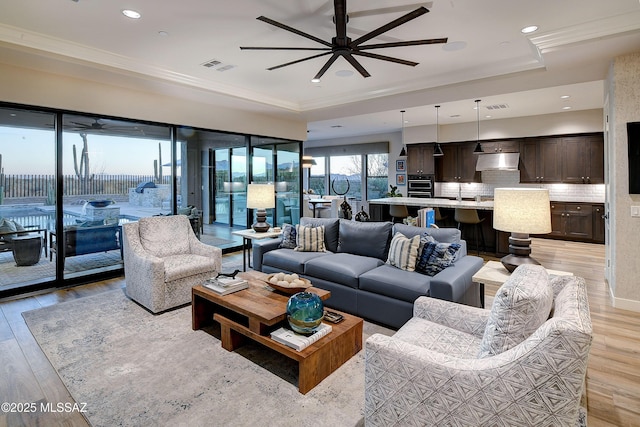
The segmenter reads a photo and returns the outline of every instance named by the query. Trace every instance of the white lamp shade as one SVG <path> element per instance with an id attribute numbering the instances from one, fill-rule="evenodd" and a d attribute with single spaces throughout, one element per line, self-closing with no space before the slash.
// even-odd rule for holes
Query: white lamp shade
<path id="1" fill-rule="evenodd" d="M 527 188 L 496 188 L 494 191 L 494 201 L 493 228 L 499 230 L 512 233 L 533 234 L 543 234 L 552 232 L 551 221 L 549 193 L 547 189 Z"/>
<path id="2" fill-rule="evenodd" d="M 275 207 L 275 193 L 273 184 L 248 184 L 247 193 L 247 208 L 254 209 L 267 209 Z"/>

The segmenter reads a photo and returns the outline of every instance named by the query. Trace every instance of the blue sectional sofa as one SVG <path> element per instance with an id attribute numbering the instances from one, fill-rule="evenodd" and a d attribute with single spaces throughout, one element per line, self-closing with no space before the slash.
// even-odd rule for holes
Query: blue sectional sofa
<path id="1" fill-rule="evenodd" d="M 432 228 L 428 229 L 387 222 L 360 222 L 329 218 L 310 218 L 302 217 L 300 225 L 325 226 L 324 241 L 327 252 L 300 252 L 285 248 L 279 248 L 282 238 L 257 240 L 253 244 L 253 255 L 254 269 L 268 273 L 281 272 L 295 273 L 310 280 L 314 286 L 331 291 L 331 297 L 324 303 L 329 307 L 351 313 L 379 323 L 398 328 L 413 316 L 413 302 L 420 296 L 427 296 L 475 306 L 480 306 L 479 287 L 472 283 L 472 276 L 483 266 L 482 258 L 467 255 L 466 241 L 460 239 L 460 231 L 452 228 L 438 229 Z M 392 236 L 399 232 L 410 238 L 426 231 L 440 243 L 460 243 L 460 248 L 453 264 L 433 276 L 400 269 L 385 263 L 387 257 Z"/>

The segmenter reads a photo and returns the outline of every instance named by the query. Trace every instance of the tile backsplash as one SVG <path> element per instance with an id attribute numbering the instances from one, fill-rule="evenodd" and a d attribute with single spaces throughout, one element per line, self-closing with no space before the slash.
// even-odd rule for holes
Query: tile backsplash
<path id="1" fill-rule="evenodd" d="M 549 190 L 550 200 L 555 201 L 604 203 L 605 195 L 605 184 L 519 184 L 519 171 L 484 171 L 482 174 L 482 183 L 463 183 L 435 182 L 435 197 L 456 198 L 460 190 L 462 198 L 474 198 L 478 196 L 485 198 L 493 198 L 494 188 L 509 187 L 545 188 Z"/>

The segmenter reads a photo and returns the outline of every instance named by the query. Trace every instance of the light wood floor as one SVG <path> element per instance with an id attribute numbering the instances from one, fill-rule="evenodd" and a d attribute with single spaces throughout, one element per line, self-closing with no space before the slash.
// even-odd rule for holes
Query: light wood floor
<path id="1" fill-rule="evenodd" d="M 586 279 L 594 333 L 594 339 L 590 356 L 587 383 L 588 411 L 589 426 L 640 426 L 640 314 L 611 307 L 608 288 L 603 278 L 604 246 L 535 238 L 532 245 L 532 255 L 546 267 L 551 269 L 569 271 Z M 13 301 L 0 302 L 0 402 L 35 402 L 39 408 L 40 402 L 74 402 L 65 387 L 35 341 L 21 316 L 22 312 L 123 287 L 125 279 L 119 278 Z M 87 426 L 85 419 L 78 413 L 0 413 L 0 425 L 17 426 L 47 425 Z M 225 260 L 241 258 L 239 253 L 225 255 Z M 491 296 L 495 294 L 496 288 L 487 287 L 486 293 Z M 487 260 L 496 258 L 485 256 Z"/>

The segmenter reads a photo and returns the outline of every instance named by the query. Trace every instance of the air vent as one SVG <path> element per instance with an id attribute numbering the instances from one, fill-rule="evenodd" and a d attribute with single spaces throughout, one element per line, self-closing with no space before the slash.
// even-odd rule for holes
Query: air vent
<path id="1" fill-rule="evenodd" d="M 234 65 L 226 65 L 216 69 L 218 70 L 216 71 L 226 71 L 231 69 L 235 67 Z"/>
<path id="2" fill-rule="evenodd" d="M 202 66 L 209 68 L 213 68 L 223 63 L 222 62 L 214 59 L 212 60 L 211 60 L 202 64 Z"/>
<path id="3" fill-rule="evenodd" d="M 506 104 L 496 104 L 492 105 L 489 105 L 485 107 L 488 110 L 494 110 L 507 109 L 510 107 Z"/>

